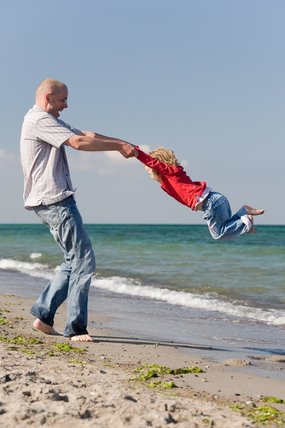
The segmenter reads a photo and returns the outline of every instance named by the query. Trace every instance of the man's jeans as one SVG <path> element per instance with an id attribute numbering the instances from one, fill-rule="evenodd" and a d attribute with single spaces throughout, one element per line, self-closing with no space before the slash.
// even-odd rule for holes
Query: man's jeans
<path id="1" fill-rule="evenodd" d="M 88 334 L 87 329 L 88 295 L 92 275 L 95 270 L 95 256 L 93 251 L 91 242 L 85 230 L 80 213 L 72 196 L 60 202 L 49 205 L 34 207 L 34 211 L 40 218 L 42 222 L 48 226 L 55 240 L 62 250 L 64 254 L 64 261 L 52 279 L 31 309 L 32 314 L 48 325 L 53 326 L 55 314 L 59 306 L 67 299 L 67 323 L 64 332 L 64 336 L 70 336 Z"/>
<path id="2" fill-rule="evenodd" d="M 246 216 L 246 212 L 245 208 L 241 208 L 237 213 L 232 216 L 230 205 L 228 199 L 223 195 L 217 192 L 210 192 L 209 196 L 206 199 L 203 204 L 202 209 L 204 213 L 204 220 L 206 220 L 209 230 L 213 238 L 217 240 L 220 239 L 231 239 L 249 231 L 248 226 L 244 222 L 242 218 L 244 216 Z"/>

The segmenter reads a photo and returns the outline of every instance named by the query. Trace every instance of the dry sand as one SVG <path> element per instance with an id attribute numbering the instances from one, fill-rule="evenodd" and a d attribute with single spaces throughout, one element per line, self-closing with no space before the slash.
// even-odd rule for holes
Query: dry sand
<path id="1" fill-rule="evenodd" d="M 104 319 L 96 319 L 96 315 L 90 314 L 90 325 L 97 323 L 98 328 L 89 331 L 95 342 L 84 344 L 75 343 L 61 336 L 47 336 L 31 329 L 33 319 L 29 312 L 32 299 L 8 295 L 0 295 L 0 428 L 30 427 L 79 428 L 83 427 L 110 428 L 174 427 L 181 428 L 217 427 L 224 428 L 258 427 L 265 426 L 260 422 L 254 423 L 251 418 L 231 409 L 232 404 L 242 404 L 258 415 L 260 406 L 270 406 L 285 413 L 285 404 L 263 403 L 262 398 L 270 396 L 285 399 L 285 389 L 284 380 L 268 375 L 268 371 L 256 370 L 256 364 L 274 364 L 274 373 L 284 373 L 285 363 L 280 356 L 270 357 L 257 361 L 253 357 L 242 360 L 215 361 L 205 357 L 202 347 L 198 354 L 191 355 L 191 345 L 187 350 L 178 344 L 153 343 L 129 337 L 121 337 L 114 332 L 103 330 Z M 201 368 L 204 373 L 166 374 L 147 380 L 135 380 L 139 375 L 136 369 L 153 364 L 174 369 L 193 366 Z M 65 311 L 63 306 L 58 313 L 56 328 L 63 331 Z M 267 423 L 268 427 L 285 426 L 285 414 L 278 421 Z M 174 382 L 175 388 L 162 388 L 169 384 L 164 382 Z M 155 384 L 150 389 L 149 383 Z"/>

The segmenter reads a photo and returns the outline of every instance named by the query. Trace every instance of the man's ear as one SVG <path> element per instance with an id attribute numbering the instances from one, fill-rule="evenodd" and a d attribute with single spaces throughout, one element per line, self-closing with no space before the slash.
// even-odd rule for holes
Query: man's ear
<path id="1" fill-rule="evenodd" d="M 44 96 L 45 101 L 48 103 L 50 102 L 50 98 L 52 94 L 50 93 L 46 93 Z"/>

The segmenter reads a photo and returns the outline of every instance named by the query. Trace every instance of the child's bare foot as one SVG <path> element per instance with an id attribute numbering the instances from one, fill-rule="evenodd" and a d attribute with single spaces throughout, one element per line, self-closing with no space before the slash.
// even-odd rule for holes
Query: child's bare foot
<path id="1" fill-rule="evenodd" d="M 73 341 L 78 342 L 93 342 L 93 339 L 87 334 L 83 334 L 85 335 L 78 335 L 72 336 L 69 338 Z"/>
<path id="2" fill-rule="evenodd" d="M 260 215 L 264 213 L 264 209 L 256 209 L 251 207 L 247 205 L 242 206 L 245 208 L 247 214 L 250 215 L 254 216 L 255 215 Z"/>
<path id="3" fill-rule="evenodd" d="M 250 222 L 252 225 L 251 230 L 250 228 L 249 233 L 256 233 L 256 228 L 254 226 L 253 217 L 252 215 L 248 215 L 248 218 Z"/>
<path id="4" fill-rule="evenodd" d="M 34 320 L 33 324 L 33 328 L 42 332 L 49 335 L 59 335 L 59 333 L 51 326 L 43 322 L 39 319 L 38 318 Z"/>

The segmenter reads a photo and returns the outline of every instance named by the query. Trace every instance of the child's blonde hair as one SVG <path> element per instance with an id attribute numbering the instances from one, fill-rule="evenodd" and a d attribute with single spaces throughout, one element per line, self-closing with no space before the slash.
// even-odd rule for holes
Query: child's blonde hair
<path id="1" fill-rule="evenodd" d="M 162 162 L 166 163 L 170 165 L 179 166 L 179 163 L 173 151 L 172 150 L 161 147 L 160 147 L 148 153 L 154 158 L 157 159 Z"/>
<path id="2" fill-rule="evenodd" d="M 148 153 L 154 158 L 158 160 L 167 164 L 175 166 L 179 166 L 179 163 L 173 151 L 169 149 L 167 149 L 163 147 L 160 147 Z M 153 178 L 160 182 L 161 179 L 161 174 L 154 170 L 152 172 Z"/>

